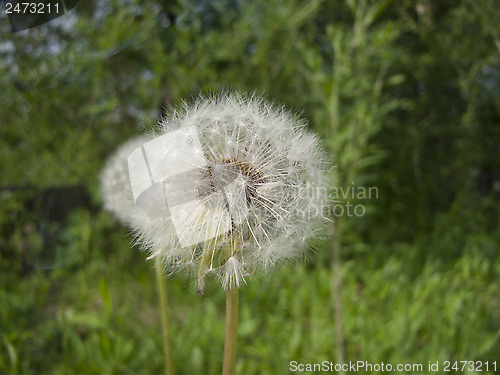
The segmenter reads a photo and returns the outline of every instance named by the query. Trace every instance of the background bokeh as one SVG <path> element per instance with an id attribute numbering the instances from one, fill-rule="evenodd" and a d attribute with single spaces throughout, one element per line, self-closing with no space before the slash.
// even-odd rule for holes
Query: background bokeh
<path id="1" fill-rule="evenodd" d="M 292 360 L 304 363 L 357 361 L 426 364 L 438 361 L 490 361 L 489 371 L 463 373 L 493 374 L 492 362 L 500 358 L 500 6 L 496 0 L 344 0 L 206 0 L 82 1 L 66 15 L 32 29 L 13 34 L 2 10 L 0 23 L 0 374 L 157 374 L 163 371 L 160 323 L 153 265 L 140 250 L 131 246 L 132 237 L 101 208 L 98 175 L 107 157 L 124 141 L 155 125 L 155 119 L 170 107 L 201 92 L 232 89 L 261 93 L 310 119 L 310 128 L 322 136 L 336 166 L 333 185 L 339 189 L 377 187 L 378 197 L 337 197 L 340 205 L 362 205 L 365 215 L 336 215 L 331 237 L 316 241 L 305 262 L 285 264 L 268 274 L 256 276 L 241 290 L 237 374 L 287 374 Z M 224 293 L 216 282 L 200 298 L 192 281 L 177 276 L 168 280 L 175 366 L 178 374 L 220 374 L 224 336 Z"/>

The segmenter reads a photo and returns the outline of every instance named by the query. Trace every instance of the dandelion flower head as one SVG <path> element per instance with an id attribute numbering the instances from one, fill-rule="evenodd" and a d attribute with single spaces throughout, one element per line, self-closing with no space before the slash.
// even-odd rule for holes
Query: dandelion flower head
<path id="1" fill-rule="evenodd" d="M 117 220 L 123 224 L 130 224 L 131 216 L 132 211 L 136 209 L 132 194 L 128 169 L 128 158 L 132 151 L 151 139 L 149 136 L 143 135 L 130 139 L 119 147 L 106 162 L 104 167 L 100 175 L 100 179 L 101 191 L 104 209 L 112 214 Z"/>
<path id="2" fill-rule="evenodd" d="M 309 239 L 323 231 L 325 219 L 320 210 L 327 202 L 319 192 L 326 191 L 329 160 L 320 145 L 319 139 L 307 130 L 305 121 L 282 108 L 268 103 L 261 98 L 231 93 L 198 98 L 194 104 L 184 105 L 159 121 L 158 129 L 147 142 L 130 154 L 128 160 L 132 193 L 136 206 L 127 208 L 125 216 L 135 231 L 137 240 L 146 248 L 152 258 L 159 258 L 171 269 L 192 269 L 197 275 L 198 287 L 202 292 L 205 276 L 212 274 L 218 276 L 226 288 L 238 287 L 258 269 L 268 269 L 282 259 L 302 257 L 308 247 Z"/>

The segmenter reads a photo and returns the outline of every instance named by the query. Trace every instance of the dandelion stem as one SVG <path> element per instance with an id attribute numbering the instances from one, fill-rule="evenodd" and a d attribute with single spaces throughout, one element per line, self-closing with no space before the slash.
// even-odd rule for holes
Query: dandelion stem
<path id="1" fill-rule="evenodd" d="M 172 349 L 170 338 L 170 329 L 168 315 L 168 305 L 166 285 L 165 279 L 162 270 L 161 264 L 157 261 L 155 266 L 157 287 L 160 304 L 161 325 L 162 329 L 162 339 L 164 348 L 165 366 L 165 375 L 173 375 L 174 371 Z"/>
<path id="2" fill-rule="evenodd" d="M 345 347 L 343 331 L 343 310 L 341 294 L 342 283 L 341 251 L 339 223 L 338 221 L 336 230 L 332 223 L 330 230 L 333 237 L 332 245 L 333 249 L 333 273 L 334 275 L 332 288 L 335 308 L 336 345 L 337 351 L 337 363 L 345 363 Z M 340 374 L 343 375 L 345 371 L 341 371 Z"/>
<path id="3" fill-rule="evenodd" d="M 235 375 L 236 353 L 237 329 L 238 320 L 239 288 L 228 288 L 226 292 L 226 316 L 225 339 L 224 351 L 223 368 L 223 375 Z"/>

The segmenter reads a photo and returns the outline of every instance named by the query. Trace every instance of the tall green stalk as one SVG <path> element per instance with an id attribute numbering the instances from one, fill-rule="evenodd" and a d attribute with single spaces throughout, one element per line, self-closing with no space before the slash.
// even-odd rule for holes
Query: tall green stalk
<path id="1" fill-rule="evenodd" d="M 335 312 L 336 345 L 336 359 L 338 363 L 345 363 L 345 348 L 343 328 L 343 307 L 341 295 L 342 283 L 342 278 L 341 274 L 342 270 L 341 261 L 340 228 L 340 226 L 335 227 L 332 222 L 331 228 L 333 259 L 332 269 L 333 271 L 333 276 L 332 289 L 334 302 Z M 341 375 L 345 374 L 344 370 L 339 372 Z"/>
<path id="2" fill-rule="evenodd" d="M 235 375 L 236 353 L 237 329 L 238 323 L 239 288 L 228 288 L 226 292 L 226 316 L 225 339 L 224 351 L 223 368 L 223 375 Z"/>
<path id="3" fill-rule="evenodd" d="M 170 337 L 170 329 L 168 313 L 168 301 L 167 296 L 166 283 L 161 264 L 157 262 L 155 267 L 157 287 L 160 304 L 161 325 L 162 329 L 162 339 L 164 348 L 165 368 L 165 375 L 173 375 L 174 371 L 172 351 L 172 347 Z"/>

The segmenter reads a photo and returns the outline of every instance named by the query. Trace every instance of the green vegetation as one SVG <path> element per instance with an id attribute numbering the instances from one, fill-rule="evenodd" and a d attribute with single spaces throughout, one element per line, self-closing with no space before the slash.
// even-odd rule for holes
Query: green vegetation
<path id="1" fill-rule="evenodd" d="M 500 220 L 500 9 L 494 0 L 374 1 L 269 0 L 263 1 L 215 0 L 129 1 L 82 1 L 66 16 L 22 33 L 11 34 L 5 15 L 0 20 L 0 374 L 160 374 L 164 367 L 158 302 L 153 265 L 132 243 L 129 233 L 101 209 L 98 176 L 105 160 L 120 143 L 152 126 L 163 108 L 207 90 L 235 89 L 260 93 L 303 112 L 332 154 L 336 187 L 377 187 L 378 197 L 339 197 L 340 204 L 362 205 L 365 215 L 335 217 L 335 238 L 318 239 L 307 261 L 283 265 L 267 275 L 257 275 L 240 292 L 237 374 L 290 374 L 290 361 L 309 363 L 351 361 L 424 364 L 447 361 L 496 361 L 500 372 Z M 225 292 L 214 282 L 200 298 L 193 281 L 172 276 L 168 281 L 173 351 L 177 374 L 219 374 L 222 368 Z M 337 326 L 335 307 L 342 311 L 342 327 Z"/>

